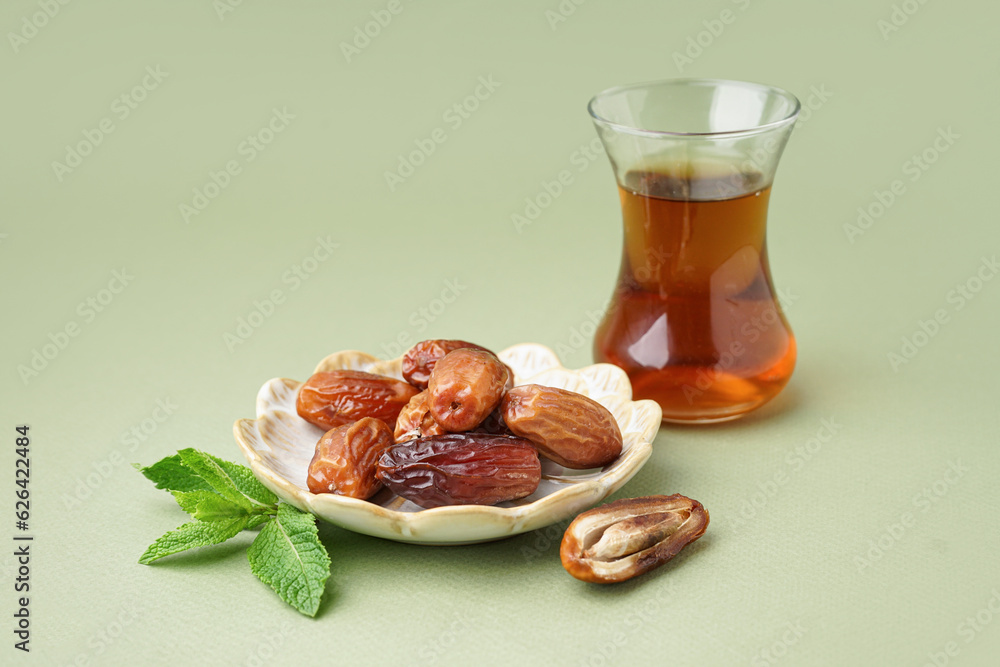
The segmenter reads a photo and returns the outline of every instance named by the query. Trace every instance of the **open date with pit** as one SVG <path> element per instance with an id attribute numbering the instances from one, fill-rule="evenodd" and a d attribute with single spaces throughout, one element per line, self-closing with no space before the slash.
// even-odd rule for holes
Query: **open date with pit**
<path id="1" fill-rule="evenodd" d="M 29 425 L 16 426 L 15 445 L 14 494 L 15 498 L 14 516 L 17 532 L 14 536 L 14 555 L 16 559 L 16 570 L 13 589 L 17 595 L 14 617 L 15 622 L 14 633 L 16 638 L 14 648 L 29 652 L 30 630 L 29 593 L 30 589 L 30 542 L 33 538 L 25 533 L 29 528 L 30 512 L 30 460 L 29 455 L 30 439 L 28 434 Z"/>

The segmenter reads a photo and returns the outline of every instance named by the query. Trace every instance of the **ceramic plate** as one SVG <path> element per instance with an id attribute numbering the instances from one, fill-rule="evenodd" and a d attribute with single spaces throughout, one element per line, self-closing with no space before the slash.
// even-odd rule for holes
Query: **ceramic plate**
<path id="1" fill-rule="evenodd" d="M 651 443 L 661 423 L 661 408 L 652 400 L 631 401 L 631 385 L 623 370 L 608 364 L 598 364 L 574 370 L 564 368 L 553 351 L 538 344 L 519 344 L 502 351 L 498 356 L 514 370 L 516 384 L 539 384 L 571 390 L 589 396 L 609 409 L 618 421 L 624 440 L 623 453 L 616 461 L 601 469 L 579 471 L 567 469 L 542 458 L 542 480 L 537 490 L 528 497 L 494 506 L 464 505 L 424 509 L 383 489 L 368 501 L 328 494 L 312 494 L 306 487 L 307 467 L 323 431 L 300 418 L 294 409 L 300 381 L 279 378 L 268 381 L 257 394 L 256 419 L 241 419 L 234 424 L 235 437 L 256 476 L 282 499 L 329 522 L 360 533 L 403 542 L 431 544 L 460 544 L 494 540 L 541 528 L 574 515 L 607 497 L 634 476 L 651 454 Z M 401 358 L 386 361 L 358 351 L 340 351 L 323 359 L 314 372 L 342 369 L 360 370 L 401 379 Z"/>

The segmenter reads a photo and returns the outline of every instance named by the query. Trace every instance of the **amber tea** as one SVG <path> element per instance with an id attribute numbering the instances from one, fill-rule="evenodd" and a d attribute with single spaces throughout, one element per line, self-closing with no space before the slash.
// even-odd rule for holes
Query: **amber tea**
<path id="1" fill-rule="evenodd" d="M 796 342 L 778 303 L 770 278 L 765 237 L 770 187 L 759 173 L 740 172 L 714 177 L 665 172 L 630 171 L 619 186 L 624 226 L 624 248 L 620 274 L 611 306 L 595 336 L 595 359 L 620 365 L 629 375 L 635 398 L 655 399 L 662 407 L 665 421 L 712 421 L 739 416 L 770 400 L 787 382 L 795 365 Z"/>

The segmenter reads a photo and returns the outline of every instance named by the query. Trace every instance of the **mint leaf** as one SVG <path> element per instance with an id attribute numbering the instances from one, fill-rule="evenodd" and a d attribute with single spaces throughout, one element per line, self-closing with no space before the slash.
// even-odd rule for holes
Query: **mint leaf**
<path id="1" fill-rule="evenodd" d="M 249 516 L 249 512 L 243 507 L 229 501 L 210 491 L 199 490 L 185 493 L 174 492 L 174 496 L 181 507 L 199 521 L 217 521 Z M 273 512 L 277 508 L 271 508 Z"/>
<path id="2" fill-rule="evenodd" d="M 193 515 L 197 510 L 197 506 L 199 502 L 206 498 L 211 497 L 220 498 L 213 491 L 197 490 L 188 492 L 172 492 L 172 494 L 177 501 L 179 506 L 187 513 Z"/>
<path id="3" fill-rule="evenodd" d="M 198 475 L 220 496 L 248 510 L 252 508 L 255 502 L 239 490 L 234 480 L 210 455 L 191 448 L 179 450 L 178 454 L 184 466 L 192 470 Z"/>
<path id="4" fill-rule="evenodd" d="M 140 564 L 148 564 L 163 557 L 189 549 L 193 548 L 218 544 L 227 540 L 241 532 L 247 525 L 249 517 L 244 516 L 237 518 L 219 521 L 205 522 L 196 521 L 182 525 L 176 530 L 168 532 L 158 539 L 144 552 L 139 561 Z"/>
<path id="5" fill-rule="evenodd" d="M 253 500 L 266 505 L 274 505 L 279 501 L 278 497 L 255 477 L 251 469 L 245 466 L 229 462 L 210 455 L 207 455 L 222 468 L 232 480 L 239 491 Z"/>
<path id="6" fill-rule="evenodd" d="M 195 472 L 182 464 L 180 456 L 176 454 L 167 457 L 147 467 L 143 467 L 139 464 L 133 464 L 145 477 L 156 484 L 156 488 L 184 492 L 199 490 L 210 490 L 211 486 Z"/>
<path id="7" fill-rule="evenodd" d="M 330 559 L 319 538 L 314 516 L 299 511 L 291 505 L 283 503 L 278 505 L 277 515 L 264 526 L 248 550 L 248 557 L 252 571 L 259 579 L 270 586 L 286 602 L 307 616 L 315 616 L 330 572 Z"/>
<path id="8" fill-rule="evenodd" d="M 245 501 L 239 500 L 236 495 L 231 495 L 234 489 L 255 504 L 272 506 L 278 502 L 278 497 L 259 481 L 248 467 L 223 460 L 209 454 L 192 449 L 185 449 L 179 453 L 165 458 L 151 466 L 143 467 L 139 464 L 133 464 L 141 473 L 156 484 L 157 488 L 173 491 L 186 492 L 200 490 L 213 491 L 226 498 L 241 505 L 248 506 Z"/>

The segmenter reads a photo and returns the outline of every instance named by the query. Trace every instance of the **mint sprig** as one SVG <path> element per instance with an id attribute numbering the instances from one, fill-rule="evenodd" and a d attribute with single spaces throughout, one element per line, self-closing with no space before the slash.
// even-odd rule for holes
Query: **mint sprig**
<path id="1" fill-rule="evenodd" d="M 319 538 L 314 516 L 279 501 L 278 497 L 257 480 L 250 469 L 189 447 L 146 467 L 133 465 L 159 488 L 171 492 L 178 505 L 194 519 L 157 539 L 140 557 L 140 564 L 149 564 L 161 558 L 190 549 L 219 544 L 247 529 L 264 524 L 247 553 L 252 573 L 267 584 L 286 602 L 305 615 L 315 616 L 330 572 L 330 557 Z"/>

